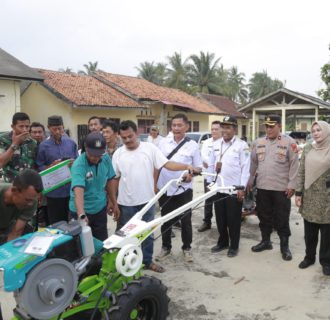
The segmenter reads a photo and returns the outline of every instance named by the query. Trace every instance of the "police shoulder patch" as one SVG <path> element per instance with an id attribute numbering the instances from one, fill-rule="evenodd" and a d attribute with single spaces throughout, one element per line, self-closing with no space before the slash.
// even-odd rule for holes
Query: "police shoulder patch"
<path id="1" fill-rule="evenodd" d="M 291 145 L 291 149 L 294 153 L 298 153 L 299 150 L 297 144 L 296 143 L 292 143 Z"/>

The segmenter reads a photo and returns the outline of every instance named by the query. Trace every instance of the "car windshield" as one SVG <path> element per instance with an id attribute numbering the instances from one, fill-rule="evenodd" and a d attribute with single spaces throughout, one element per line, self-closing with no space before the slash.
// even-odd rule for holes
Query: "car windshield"
<path id="1" fill-rule="evenodd" d="M 193 133 L 187 133 L 186 136 L 187 136 L 191 139 L 198 143 L 199 141 L 199 137 L 200 139 L 201 134 Z"/>

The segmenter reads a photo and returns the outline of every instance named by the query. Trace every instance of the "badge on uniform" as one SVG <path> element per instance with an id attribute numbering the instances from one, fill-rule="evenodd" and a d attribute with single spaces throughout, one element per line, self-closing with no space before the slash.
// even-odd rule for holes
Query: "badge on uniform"
<path id="1" fill-rule="evenodd" d="M 93 173 L 94 172 L 90 171 L 86 173 L 86 180 L 89 181 L 93 180 Z"/>

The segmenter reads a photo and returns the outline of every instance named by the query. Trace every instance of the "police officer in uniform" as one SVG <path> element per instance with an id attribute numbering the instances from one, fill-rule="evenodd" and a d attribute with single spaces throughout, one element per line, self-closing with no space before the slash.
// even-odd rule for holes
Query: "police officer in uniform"
<path id="1" fill-rule="evenodd" d="M 249 179 L 250 159 L 250 153 L 249 148 L 246 142 L 240 139 L 235 135 L 237 126 L 237 119 L 232 116 L 226 116 L 221 123 L 222 137 L 219 143 L 219 148 L 213 150 L 213 161 L 210 156 L 210 163 L 216 163 L 216 171 L 223 177 L 224 186 L 239 185 L 246 187 Z M 224 250 L 228 248 L 227 257 L 234 257 L 237 255 L 239 246 L 241 222 L 242 204 L 245 194 L 245 190 L 238 190 L 237 194 L 231 195 L 222 192 L 216 194 L 215 205 L 215 209 L 216 221 L 219 234 L 219 238 L 217 244 L 211 248 L 211 252 L 216 253 Z M 221 187 L 221 180 L 218 178 L 217 182 Z"/>
<path id="2" fill-rule="evenodd" d="M 258 244 L 252 247 L 252 252 L 259 252 L 273 249 L 272 244 L 270 240 L 270 236 L 274 225 L 280 238 L 280 247 L 283 259 L 287 261 L 292 259 L 292 255 L 289 248 L 289 238 L 291 234 L 289 224 L 289 220 L 291 205 L 291 200 L 296 184 L 299 164 L 298 155 L 298 149 L 296 143 L 291 137 L 281 134 L 281 118 L 277 115 L 270 115 L 265 118 L 266 137 L 258 138 L 252 145 L 250 174 L 249 187 L 252 186 L 254 178 L 256 178 L 257 194 L 256 202 L 260 228 L 262 237 L 262 241 Z"/>

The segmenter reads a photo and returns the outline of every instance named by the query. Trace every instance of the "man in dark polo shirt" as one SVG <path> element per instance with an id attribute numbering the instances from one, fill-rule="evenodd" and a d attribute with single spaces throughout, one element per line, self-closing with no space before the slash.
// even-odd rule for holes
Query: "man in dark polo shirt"
<path id="1" fill-rule="evenodd" d="M 18 174 L 14 179 L 13 184 L 2 182 L 0 185 L 0 244 L 1 244 L 14 239 L 22 235 L 27 223 L 35 213 L 37 208 L 37 201 L 39 194 L 43 189 L 41 177 L 36 171 L 29 169 L 25 169 Z"/>
<path id="2" fill-rule="evenodd" d="M 50 137 L 42 142 L 40 143 L 37 156 L 37 161 L 36 161 L 39 171 L 42 171 L 59 163 L 70 158 L 72 162 L 78 157 L 77 147 L 76 143 L 64 133 L 64 128 L 62 116 L 55 115 L 48 118 L 48 128 L 50 132 Z M 69 216 L 70 182 L 46 194 L 47 202 L 47 214 L 49 223 L 52 224 L 62 220 L 67 221 Z"/>

